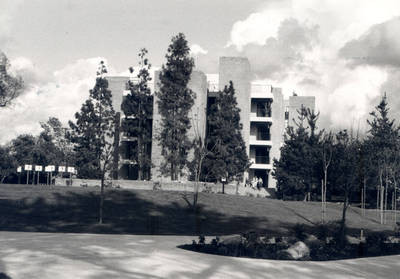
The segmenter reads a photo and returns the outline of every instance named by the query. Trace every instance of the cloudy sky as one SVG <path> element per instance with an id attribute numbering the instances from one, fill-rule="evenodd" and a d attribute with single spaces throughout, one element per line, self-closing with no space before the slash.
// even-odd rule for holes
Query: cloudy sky
<path id="1" fill-rule="evenodd" d="M 13 71 L 23 76 L 27 87 L 24 93 L 10 108 L 0 110 L 0 129 L 9 133 L 0 133 L 0 143 L 5 143 L 21 133 L 37 134 L 40 130 L 39 122 L 54 116 L 66 123 L 80 107 L 93 83 L 98 62 L 102 59 L 106 61 L 112 75 L 119 75 L 127 72 L 128 67 L 136 65 L 138 49 L 145 47 L 149 50 L 149 57 L 153 65 L 160 66 L 164 61 L 164 56 L 171 37 L 179 32 L 185 33 L 197 62 L 197 68 L 207 73 L 216 73 L 218 69 L 218 57 L 225 55 L 247 56 L 251 63 L 255 80 L 263 80 L 275 86 L 280 86 L 288 97 L 294 90 L 298 95 L 316 95 L 317 108 L 320 112 L 320 126 L 327 128 L 356 128 L 365 129 L 365 119 L 376 104 L 383 92 L 387 93 L 393 116 L 400 118 L 400 99 L 397 95 L 400 89 L 400 2 L 396 0 L 326 0 L 266 0 L 229 1 L 225 0 L 158 0 L 139 1 L 131 0 L 85 0 L 42 0 L 34 1 L 0 0 L 0 48 L 10 59 Z"/>

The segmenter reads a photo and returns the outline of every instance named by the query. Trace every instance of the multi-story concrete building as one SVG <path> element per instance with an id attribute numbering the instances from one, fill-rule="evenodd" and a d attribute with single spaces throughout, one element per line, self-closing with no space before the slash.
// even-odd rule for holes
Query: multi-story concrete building
<path id="1" fill-rule="evenodd" d="M 219 74 L 206 75 L 198 70 L 193 71 L 188 87 L 196 93 L 195 102 L 189 114 L 192 121 L 192 126 L 188 132 L 189 138 L 194 139 L 195 136 L 206 137 L 207 107 L 212 103 L 219 92 L 232 81 L 235 89 L 235 93 L 240 111 L 241 124 L 243 128 L 242 135 L 246 145 L 248 155 L 252 163 L 249 170 L 245 175 L 245 178 L 252 180 L 254 176 L 262 178 L 265 187 L 275 188 L 275 182 L 272 175 L 273 158 L 279 159 L 285 127 L 292 124 L 291 120 L 295 115 L 302 105 L 314 109 L 315 105 L 315 97 L 309 97 L 293 96 L 285 101 L 280 88 L 276 88 L 266 84 L 252 82 L 253 76 L 248 58 L 238 57 L 220 57 Z M 119 145 L 115 162 L 115 167 L 119 171 L 114 175 L 121 179 L 137 179 L 136 161 L 132 160 L 126 160 L 132 147 L 135 143 L 135 138 L 121 133 L 118 140 Z M 157 97 L 153 93 L 152 143 L 151 148 L 151 160 L 153 164 L 151 175 L 151 180 L 168 180 L 168 177 L 162 177 L 159 167 L 162 161 L 161 148 L 156 138 L 160 125 L 161 116 L 158 112 Z M 112 92 L 114 109 L 120 113 L 123 120 L 121 105 L 123 97 L 127 93 L 125 85 L 129 79 L 128 77 L 108 77 L 109 87 Z M 155 72 L 155 81 L 151 85 L 154 93 L 159 87 L 159 72 Z M 187 176 L 180 178 L 185 181 Z"/>

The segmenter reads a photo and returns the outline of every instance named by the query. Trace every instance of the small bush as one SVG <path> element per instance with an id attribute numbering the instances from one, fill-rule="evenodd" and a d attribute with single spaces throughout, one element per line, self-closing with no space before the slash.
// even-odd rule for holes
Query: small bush
<path id="1" fill-rule="evenodd" d="M 153 184 L 153 190 L 162 190 L 161 185 L 162 184 L 158 181 L 155 181 Z"/>
<path id="2" fill-rule="evenodd" d="M 292 229 L 293 233 L 297 239 L 303 241 L 305 240 L 307 236 L 306 233 L 306 229 L 304 224 L 295 224 Z"/>
<path id="3" fill-rule="evenodd" d="M 202 234 L 201 236 L 200 234 L 198 244 L 203 245 L 205 244 L 205 238 Z"/>
<path id="4" fill-rule="evenodd" d="M 331 236 L 330 230 L 328 226 L 329 225 L 323 224 L 318 224 L 315 228 L 315 235 L 316 235 L 318 239 L 323 240 L 325 241 L 326 237 Z"/>

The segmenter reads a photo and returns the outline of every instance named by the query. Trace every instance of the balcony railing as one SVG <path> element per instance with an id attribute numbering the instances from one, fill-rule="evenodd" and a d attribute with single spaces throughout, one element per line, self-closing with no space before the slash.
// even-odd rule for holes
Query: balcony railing
<path id="1" fill-rule="evenodd" d="M 255 163 L 258 164 L 269 164 L 270 160 L 269 156 L 255 156 Z"/>
<path id="2" fill-rule="evenodd" d="M 209 80 L 208 85 L 208 91 L 211 92 L 215 92 L 219 91 L 219 83 L 217 82 L 210 82 Z"/>
<path id="3" fill-rule="evenodd" d="M 256 140 L 266 141 L 270 141 L 271 139 L 271 135 L 267 133 L 257 133 L 256 138 Z"/>
<path id="4" fill-rule="evenodd" d="M 256 112 L 256 116 L 259 117 L 271 117 L 271 109 L 269 108 L 270 109 L 257 108 Z"/>

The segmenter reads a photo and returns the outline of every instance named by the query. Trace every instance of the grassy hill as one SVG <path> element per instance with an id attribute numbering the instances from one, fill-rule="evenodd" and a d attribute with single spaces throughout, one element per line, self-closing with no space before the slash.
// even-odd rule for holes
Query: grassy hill
<path id="1" fill-rule="evenodd" d="M 310 230 L 321 220 L 320 203 L 314 202 L 293 202 L 269 199 L 217 194 L 199 193 L 200 212 L 196 215 L 189 207 L 183 198 L 184 192 L 129 190 L 118 189 L 107 190 L 104 213 L 104 225 L 97 225 L 99 196 L 100 190 L 96 188 L 83 188 L 15 185 L 0 185 L 0 230 L 63 232 L 146 234 L 168 234 L 191 235 L 203 234 L 210 235 L 219 235 L 246 232 L 252 230 L 259 230 L 274 233 L 286 233 L 295 223 L 302 223 L 308 226 Z M 361 228 L 368 230 L 392 230 L 390 217 L 387 225 L 380 225 L 375 210 L 367 210 L 367 217 L 362 217 L 358 208 L 351 207 L 348 211 L 347 224 L 350 228 L 358 231 Z M 340 204 L 328 203 L 327 219 L 333 221 L 341 218 L 342 208 Z M 187 192 L 190 201 L 193 194 Z"/>

